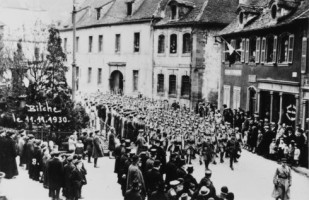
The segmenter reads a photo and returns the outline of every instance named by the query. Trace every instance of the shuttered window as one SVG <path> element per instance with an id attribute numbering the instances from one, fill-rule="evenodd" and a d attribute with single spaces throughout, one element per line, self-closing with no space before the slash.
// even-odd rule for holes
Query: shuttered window
<path id="1" fill-rule="evenodd" d="M 223 104 L 227 105 L 228 109 L 230 106 L 230 91 L 231 87 L 228 85 L 224 85 L 224 89 L 223 100 Z"/>
<path id="2" fill-rule="evenodd" d="M 277 36 L 274 36 L 273 51 L 273 61 L 271 62 L 276 63 L 277 61 L 277 43 L 278 39 Z"/>
<path id="3" fill-rule="evenodd" d="M 257 38 L 256 43 L 256 57 L 255 62 L 258 63 L 260 62 L 260 57 L 261 43 L 261 38 Z"/>
<path id="4" fill-rule="evenodd" d="M 238 109 L 240 106 L 240 96 L 241 88 L 239 87 L 234 86 L 233 91 L 233 109 Z"/>
<path id="5" fill-rule="evenodd" d="M 266 38 L 264 37 L 262 38 L 261 53 L 261 63 L 265 63 L 266 51 Z"/>
<path id="6" fill-rule="evenodd" d="M 241 46 L 241 62 L 244 62 L 245 60 L 245 39 L 242 39 Z"/>
<path id="7" fill-rule="evenodd" d="M 245 46 L 246 44 L 245 53 L 245 62 L 248 63 L 249 61 L 249 39 L 246 39 Z"/>
<path id="8" fill-rule="evenodd" d="M 291 34 L 289 37 L 289 41 L 288 56 L 288 63 L 292 63 L 293 61 L 293 56 L 294 42 L 294 34 Z"/>
<path id="9" fill-rule="evenodd" d="M 302 42 L 302 50 L 301 65 L 301 73 L 306 73 L 307 69 L 306 71 L 307 65 L 307 55 L 308 41 L 306 37 L 303 37 Z"/>

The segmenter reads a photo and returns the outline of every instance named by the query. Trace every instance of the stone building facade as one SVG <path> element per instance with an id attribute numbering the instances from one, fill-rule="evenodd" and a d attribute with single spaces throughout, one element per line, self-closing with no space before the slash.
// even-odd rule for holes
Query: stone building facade
<path id="1" fill-rule="evenodd" d="M 103 0 L 90 0 L 81 5 L 81 9 L 86 8 L 77 14 L 77 73 L 76 85 L 79 91 L 86 92 L 100 91 L 105 92 L 115 92 L 119 90 L 128 95 L 136 95 L 140 93 L 148 97 L 155 99 L 167 100 L 171 102 L 175 100 L 187 106 L 194 106 L 199 101 L 206 100 L 210 91 L 218 92 L 220 71 L 220 46 L 215 44 L 214 36 L 227 25 L 235 15 L 239 0 L 221 0 L 217 1 L 193 0 L 184 1 L 178 0 L 159 0 L 149 1 L 143 0 L 127 1 L 115 0 L 111 1 Z M 72 62 L 72 26 L 70 21 L 60 32 L 63 39 L 63 46 L 68 55 L 68 67 Z M 116 52 L 117 37 L 121 37 L 121 52 Z M 138 49 L 136 52 L 135 43 L 138 39 Z M 67 79 L 71 82 L 71 71 Z"/>
<path id="2" fill-rule="evenodd" d="M 271 122 L 284 123 L 291 125 L 301 124 L 305 127 L 308 114 L 307 82 L 308 72 L 308 30 L 309 6 L 308 1 L 294 0 L 290 1 L 280 0 L 274 0 L 270 1 L 264 0 L 262 1 L 247 1 L 247 4 L 241 5 L 237 11 L 238 16 L 234 19 L 230 25 L 220 32 L 222 45 L 222 65 L 221 78 L 222 82 L 221 89 L 221 104 L 226 104 L 228 108 L 236 109 L 240 108 L 252 114 L 257 113 L 262 118 L 268 118 Z M 229 50 L 228 52 L 227 41 L 236 51 L 235 62 L 230 63 Z"/>

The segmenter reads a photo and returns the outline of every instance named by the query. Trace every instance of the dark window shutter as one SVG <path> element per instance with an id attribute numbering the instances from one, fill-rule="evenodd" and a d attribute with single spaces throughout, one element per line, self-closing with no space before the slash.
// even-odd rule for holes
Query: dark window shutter
<path id="1" fill-rule="evenodd" d="M 288 63 L 292 63 L 293 61 L 293 56 L 294 42 L 294 34 L 291 34 L 289 37 L 289 42 L 288 46 L 289 44 L 288 51 Z"/>
<path id="2" fill-rule="evenodd" d="M 245 52 L 245 62 L 248 63 L 249 61 L 249 39 L 246 39 L 246 44 L 245 42 L 246 47 Z"/>
<path id="3" fill-rule="evenodd" d="M 261 38 L 257 38 L 256 43 L 256 58 L 255 62 L 258 63 L 260 62 L 260 56 L 261 42 Z"/>
<path id="4" fill-rule="evenodd" d="M 276 63 L 277 61 L 277 43 L 278 39 L 277 36 L 274 36 L 273 51 L 273 63 Z"/>
<path id="5" fill-rule="evenodd" d="M 261 63 L 265 63 L 266 53 L 266 38 L 264 37 L 262 38 L 261 53 Z"/>
<path id="6" fill-rule="evenodd" d="M 241 62 L 244 62 L 245 60 L 245 41 L 247 40 L 243 39 L 242 38 L 241 47 Z"/>

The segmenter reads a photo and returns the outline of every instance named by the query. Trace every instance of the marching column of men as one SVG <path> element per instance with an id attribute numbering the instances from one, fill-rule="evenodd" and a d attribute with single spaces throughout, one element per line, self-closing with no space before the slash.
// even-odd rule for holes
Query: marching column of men
<path id="1" fill-rule="evenodd" d="M 210 163 L 215 164 L 217 155 L 221 155 L 220 161 L 223 162 L 225 157 L 230 157 L 230 168 L 234 168 L 233 163 L 236 162 L 241 150 L 240 140 L 236 139 L 238 135 L 234 133 L 229 123 L 222 122 L 221 115 L 217 112 L 215 113 L 212 107 L 200 104 L 197 114 L 187 109 L 180 109 L 177 103 L 171 107 L 167 107 L 165 102 L 155 101 L 144 98 L 123 97 L 110 95 L 106 95 L 105 97 L 97 102 L 98 112 L 103 123 L 103 127 L 109 135 L 112 131 L 113 139 L 118 138 L 121 140 L 119 145 L 114 144 L 115 168 L 114 172 L 117 174 L 118 182 L 121 186 L 123 196 L 127 199 L 145 199 L 146 195 L 150 199 L 184 199 L 188 198 L 197 199 L 233 199 L 233 193 L 224 192 L 217 195 L 213 185 L 208 181 L 203 181 L 199 185 L 192 175 L 193 170 L 192 160 L 199 157 L 201 164 L 205 163 L 205 170 L 210 173 Z M 166 160 L 168 154 L 170 158 L 169 161 Z M 114 142 L 109 141 L 109 145 Z"/>

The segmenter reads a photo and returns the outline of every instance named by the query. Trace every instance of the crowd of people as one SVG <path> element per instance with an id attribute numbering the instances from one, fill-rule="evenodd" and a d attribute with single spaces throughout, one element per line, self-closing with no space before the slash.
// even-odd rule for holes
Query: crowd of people
<path id="1" fill-rule="evenodd" d="M 43 187 L 49 190 L 49 196 L 54 200 L 59 200 L 61 187 L 62 189 L 62 195 L 69 200 L 76 200 L 81 198 L 82 186 L 88 183 L 86 177 L 87 171 L 84 166 L 83 161 L 83 157 L 84 151 L 82 150 L 80 154 L 76 151 L 72 152 L 64 152 L 58 151 L 58 146 L 51 140 L 48 142 L 37 139 L 31 134 L 26 134 L 26 130 L 14 131 L 6 131 L 2 130 L 0 133 L 0 171 L 5 173 L 5 178 L 10 179 L 15 178 L 18 174 L 18 170 L 16 158 L 19 155 L 19 166 L 23 169 L 28 171 L 29 178 L 35 181 L 41 182 Z M 73 138 L 77 139 L 76 131 L 72 136 Z"/>
<path id="2" fill-rule="evenodd" d="M 281 123 L 270 122 L 268 117 L 261 119 L 257 113 L 251 116 L 247 114 L 241 110 L 235 110 L 233 111 L 225 107 L 223 114 L 224 121 L 227 121 L 232 124 L 235 130 L 242 132 L 244 148 L 253 153 L 255 153 L 269 159 L 279 161 L 284 158 L 287 159 L 288 164 L 295 166 L 307 166 L 308 160 L 308 130 L 307 132 L 302 129 L 300 125 L 296 125 L 295 129 L 290 123 L 281 122 Z"/>
<path id="3" fill-rule="evenodd" d="M 190 200 L 222 200 L 234 200 L 234 193 L 228 190 L 228 186 L 222 186 L 218 193 L 211 180 L 212 172 L 210 168 L 217 164 L 224 163 L 228 159 L 230 170 L 234 170 L 234 163 L 241 157 L 242 148 L 270 159 L 283 161 L 295 165 L 305 162 L 308 142 L 306 133 L 299 126 L 293 127 L 271 122 L 267 119 L 262 119 L 257 115 L 250 115 L 240 109 L 232 111 L 225 106 L 223 111 L 217 110 L 211 104 L 206 102 L 197 104 L 194 110 L 189 109 L 185 105 L 181 106 L 175 101 L 171 106 L 167 101 L 153 100 L 149 98 L 111 95 L 95 95 L 80 99 L 80 103 L 85 107 L 90 119 L 89 131 L 84 131 L 79 134 L 75 132 L 67 140 L 68 153 L 60 153 L 52 140 L 47 143 L 38 139 L 22 130 L 18 133 L 2 131 L 0 135 L 0 171 L 5 172 L 8 179 L 18 175 L 16 156 L 20 156 L 20 166 L 25 165 L 31 179 L 42 182 L 44 187 L 49 189 L 49 196 L 58 200 L 61 187 L 64 196 L 68 199 L 81 199 L 82 186 L 87 184 L 86 176 L 87 172 L 82 161 L 87 157 L 88 163 L 92 163 L 93 158 L 94 167 L 98 168 L 98 159 L 104 156 L 106 150 L 109 151 L 109 157 L 115 159 L 115 167 L 114 171 L 117 175 L 117 181 L 120 185 L 125 200 L 142 200 L 146 198 L 150 200 Z M 198 180 L 193 176 L 195 160 L 205 167 L 205 176 Z M 280 168 L 276 173 L 276 184 L 281 181 Z M 103 146 L 108 142 L 108 149 Z M 286 170 L 286 164 L 282 167 Z"/>

